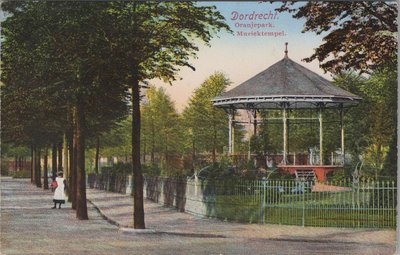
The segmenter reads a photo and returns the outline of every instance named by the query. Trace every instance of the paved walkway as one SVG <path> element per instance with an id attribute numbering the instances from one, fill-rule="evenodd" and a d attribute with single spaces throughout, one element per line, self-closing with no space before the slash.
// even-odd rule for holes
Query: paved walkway
<path id="1" fill-rule="evenodd" d="M 132 230 L 132 198 L 129 196 L 90 189 L 86 190 L 89 201 L 88 206 L 90 221 L 78 221 L 68 202 L 63 209 L 50 209 L 51 205 L 52 193 L 35 187 L 27 180 L 3 178 L 1 180 L 1 254 L 192 254 L 374 254 L 395 254 L 395 230 L 360 230 L 329 228 L 319 228 L 231 223 L 197 217 L 158 205 L 149 201 L 145 202 L 146 223 L 147 231 Z"/>

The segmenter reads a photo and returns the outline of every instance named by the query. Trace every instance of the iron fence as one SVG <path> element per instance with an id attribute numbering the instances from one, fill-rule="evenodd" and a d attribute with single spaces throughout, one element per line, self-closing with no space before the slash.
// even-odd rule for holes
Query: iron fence
<path id="1" fill-rule="evenodd" d="M 144 177 L 144 193 L 145 197 L 154 201 L 177 209 L 219 219 L 248 223 L 263 223 L 328 227 L 375 228 L 396 228 L 397 184 L 393 181 L 374 181 L 364 180 L 356 183 L 351 181 L 317 183 L 310 181 L 280 180 L 189 180 L 180 178 Z M 128 180 L 131 180 L 125 175 L 99 174 L 91 178 L 93 187 L 110 191 L 124 193 L 130 193 Z"/>
<path id="2" fill-rule="evenodd" d="M 88 184 L 87 182 L 89 188 L 93 188 L 119 193 L 125 193 L 126 191 L 127 182 L 128 178 L 129 178 L 127 174 L 116 173 L 110 172 L 104 172 L 106 173 L 102 173 L 96 174 L 92 173 L 88 174 L 87 179 Z"/>
<path id="3" fill-rule="evenodd" d="M 373 181 L 363 181 L 355 183 L 349 181 L 321 183 L 293 181 L 269 180 L 203 180 L 198 182 L 192 181 L 173 180 L 174 186 L 178 191 L 183 189 L 178 187 L 186 186 L 184 194 L 173 189 L 169 188 L 169 191 L 163 190 L 163 185 L 153 185 L 163 180 L 146 177 L 145 182 L 152 182 L 152 185 L 145 185 L 148 193 L 158 194 L 158 202 L 160 196 L 168 196 L 170 202 L 172 196 L 176 195 L 180 203 L 179 209 L 182 210 L 182 202 L 193 205 L 194 201 L 203 204 L 202 212 L 205 216 L 219 218 L 225 220 L 250 223 L 264 223 L 308 226 L 337 227 L 394 228 L 396 224 L 396 205 L 397 187 L 394 181 L 377 182 Z M 186 206 L 186 210 L 194 210 Z M 158 187 L 157 192 L 152 188 Z"/>

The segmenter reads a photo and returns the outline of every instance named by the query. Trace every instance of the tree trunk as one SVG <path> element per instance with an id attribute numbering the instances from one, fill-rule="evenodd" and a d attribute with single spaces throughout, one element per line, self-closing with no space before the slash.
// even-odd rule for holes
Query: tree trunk
<path id="1" fill-rule="evenodd" d="M 143 157 L 142 160 L 144 164 L 146 161 L 146 143 L 147 145 L 146 141 L 143 145 L 143 155 L 142 155 Z"/>
<path id="2" fill-rule="evenodd" d="M 19 158 L 19 163 L 18 161 L 19 167 L 18 166 L 19 170 L 24 170 L 23 163 L 23 158 L 21 155 Z"/>
<path id="3" fill-rule="evenodd" d="M 56 178 L 57 174 L 57 147 L 55 143 L 54 142 L 52 149 L 52 177 L 55 178 Z"/>
<path id="4" fill-rule="evenodd" d="M 70 179 L 71 177 L 70 184 L 70 197 L 72 208 L 72 209 L 76 209 L 77 208 L 76 204 L 77 184 L 77 141 L 76 132 L 77 134 L 76 127 L 76 115 L 77 115 L 76 111 L 77 111 L 75 106 L 72 110 L 72 116 L 73 130 L 71 136 L 72 142 L 70 145 Z"/>
<path id="5" fill-rule="evenodd" d="M 164 158 L 165 156 L 165 170 L 168 174 L 169 170 L 168 154 L 168 136 L 166 136 L 165 139 Z"/>
<path id="6" fill-rule="evenodd" d="M 214 122 L 213 129 L 213 138 L 212 153 L 212 163 L 215 164 L 216 162 L 216 149 L 217 133 L 215 124 Z"/>
<path id="7" fill-rule="evenodd" d="M 81 220 L 88 220 L 87 204 L 86 197 L 86 184 L 85 161 L 85 120 L 83 102 L 78 99 L 76 115 L 76 135 L 77 145 L 76 150 L 77 158 L 76 156 L 77 168 L 76 176 L 77 178 L 77 185 L 76 202 L 77 218 Z"/>
<path id="8" fill-rule="evenodd" d="M 68 145 L 69 153 L 69 172 L 68 187 L 69 185 L 68 194 L 68 200 L 72 205 L 72 209 L 76 209 L 75 200 L 76 195 L 76 191 L 75 186 L 76 181 L 75 175 L 76 177 L 76 170 L 74 162 L 75 161 L 74 146 L 74 140 L 73 135 L 74 137 L 74 131 L 71 131 L 68 135 L 68 141 L 69 147 Z"/>
<path id="9" fill-rule="evenodd" d="M 15 155 L 14 162 L 14 172 L 17 172 L 18 170 L 18 157 L 19 156 Z"/>
<path id="10" fill-rule="evenodd" d="M 57 155 L 58 157 L 58 164 L 57 168 L 59 172 L 63 172 L 62 158 L 63 156 L 62 152 L 63 148 L 63 144 L 64 143 L 60 142 L 57 147 L 58 151 Z"/>
<path id="11" fill-rule="evenodd" d="M 44 156 L 44 189 L 49 189 L 48 182 L 48 149 L 46 146 Z"/>
<path id="12" fill-rule="evenodd" d="M 31 149 L 31 183 L 34 184 L 36 183 L 36 145 L 34 144 L 32 144 Z"/>
<path id="13" fill-rule="evenodd" d="M 63 138 L 63 160 L 64 166 L 63 164 L 64 174 L 64 178 L 68 181 L 70 178 L 70 173 L 69 171 L 70 169 L 68 165 L 68 146 L 67 135 L 65 131 Z"/>
<path id="14" fill-rule="evenodd" d="M 196 154 L 195 141 L 194 136 L 193 138 L 192 143 L 192 168 L 194 171 L 195 167 Z"/>
<path id="15" fill-rule="evenodd" d="M 151 141 L 152 145 L 151 152 L 151 162 L 153 166 L 155 162 L 155 132 L 154 121 L 152 117 L 151 122 L 151 127 L 152 125 L 151 132 Z"/>
<path id="16" fill-rule="evenodd" d="M 140 114 L 140 99 L 139 82 L 137 78 L 132 78 L 132 95 L 131 99 L 132 101 L 132 161 L 134 188 L 133 192 L 134 202 L 133 224 L 135 229 L 145 229 L 144 213 L 143 194 L 143 178 L 141 170 L 140 153 Z"/>
<path id="17" fill-rule="evenodd" d="M 40 148 L 37 148 L 36 159 L 36 185 L 37 187 L 41 187 L 42 186 L 41 179 L 41 157 Z"/>
<path id="18" fill-rule="evenodd" d="M 99 158 L 100 142 L 100 138 L 98 135 L 96 141 L 96 146 L 95 161 L 95 167 L 94 171 L 97 175 L 99 172 Z"/>
<path id="19" fill-rule="evenodd" d="M 378 141 L 377 148 L 377 156 L 375 174 L 375 180 L 378 181 L 378 171 L 381 170 L 383 160 L 382 159 L 382 144 L 379 142 Z"/>

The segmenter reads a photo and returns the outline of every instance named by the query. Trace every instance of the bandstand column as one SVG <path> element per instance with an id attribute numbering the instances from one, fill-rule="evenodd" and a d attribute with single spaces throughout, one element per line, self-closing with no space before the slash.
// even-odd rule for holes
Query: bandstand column
<path id="1" fill-rule="evenodd" d="M 283 155 L 282 164 L 286 165 L 288 161 L 287 160 L 288 139 L 288 135 L 287 118 L 287 107 L 285 103 L 283 109 L 283 114 L 282 118 L 283 122 Z"/>
<path id="2" fill-rule="evenodd" d="M 229 140 L 228 151 L 230 155 L 233 155 L 234 153 L 234 110 L 230 110 L 228 114 L 229 122 Z"/>
<path id="3" fill-rule="evenodd" d="M 340 108 L 340 120 L 341 136 L 341 151 L 342 159 L 342 163 L 344 166 L 344 162 L 345 158 L 344 159 L 345 151 L 345 146 L 344 141 L 345 143 L 344 136 L 344 132 L 343 115 L 343 105 L 341 105 Z"/>
<path id="4" fill-rule="evenodd" d="M 322 108 L 320 105 L 318 113 L 319 127 L 319 140 L 320 160 L 320 165 L 322 165 L 324 164 L 323 159 L 323 123 L 322 112 Z"/>
<path id="5" fill-rule="evenodd" d="M 254 125 L 253 128 L 254 133 L 253 134 L 255 137 L 257 134 L 257 111 L 258 110 L 254 109 L 253 114 L 254 119 L 253 124 Z"/>

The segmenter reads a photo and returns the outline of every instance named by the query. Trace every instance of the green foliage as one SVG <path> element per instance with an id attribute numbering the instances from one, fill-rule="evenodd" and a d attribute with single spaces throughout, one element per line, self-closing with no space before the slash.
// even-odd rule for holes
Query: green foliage
<path id="1" fill-rule="evenodd" d="M 164 166 L 166 172 L 170 171 L 174 166 L 172 161 L 167 157 L 170 155 L 176 155 L 182 151 L 183 130 L 180 126 L 180 120 L 178 114 L 170 97 L 166 94 L 164 89 L 151 86 L 146 92 L 146 99 L 142 106 L 141 139 L 141 149 L 145 160 L 147 155 L 150 155 L 150 160 L 153 165 L 156 161 L 156 157 Z M 143 160 L 143 164 L 147 161 Z"/>
<path id="2" fill-rule="evenodd" d="M 226 113 L 221 109 L 213 107 L 211 100 L 225 91 L 226 88 L 230 83 L 227 77 L 221 72 L 216 72 L 205 80 L 201 85 L 194 93 L 190 99 L 189 104 L 184 110 L 183 115 L 183 123 L 188 131 L 187 134 L 186 151 L 191 151 L 194 156 L 197 152 L 206 151 L 212 153 L 214 163 L 216 153 L 222 153 L 227 140 L 228 132 L 228 121 Z"/>
<path id="3" fill-rule="evenodd" d="M 346 144 L 346 151 L 352 153 L 357 159 L 358 155 L 362 155 L 365 163 L 364 168 L 367 174 L 373 174 L 375 179 L 381 174 L 384 168 L 384 162 L 392 167 L 396 166 L 396 158 L 393 153 L 394 149 L 393 143 L 390 147 L 390 142 L 396 139 L 396 123 L 397 119 L 396 108 L 392 106 L 397 104 L 397 78 L 396 80 L 397 72 L 394 70 L 386 70 L 377 71 L 368 78 L 361 77 L 351 73 L 345 73 L 335 78 L 335 82 L 338 86 L 343 88 L 364 98 L 357 107 L 350 108 L 345 114 Z M 390 172 L 395 175 L 395 170 Z M 391 150 L 389 155 L 389 145 Z"/>
<path id="4" fill-rule="evenodd" d="M 331 177 L 327 177 L 333 182 L 339 183 L 339 182 L 347 180 L 351 177 L 348 170 L 346 169 L 342 169 L 340 170 L 334 171 L 331 176 L 333 177 L 329 178 Z"/>
<path id="5" fill-rule="evenodd" d="M 294 13 L 293 17 L 297 19 L 303 19 L 306 21 L 302 32 L 311 32 L 324 35 L 323 44 L 316 48 L 314 54 L 304 60 L 310 62 L 314 60 L 319 60 L 321 68 L 327 71 L 338 74 L 346 70 L 354 70 L 362 72 L 368 72 L 388 66 L 396 69 L 397 63 L 397 3 L 392 2 L 372 1 L 368 2 L 354 1 L 345 1 L 341 2 L 309 2 L 299 7 L 292 2 L 284 2 L 278 11 L 288 11 Z"/>
<path id="6" fill-rule="evenodd" d="M 175 80 L 180 67 L 185 66 L 195 70 L 189 61 L 198 51 L 197 42 L 209 43 L 214 34 L 222 29 L 229 30 L 222 15 L 214 7 L 200 6 L 193 2 L 162 2 L 158 1 L 144 2 L 71 2 L 67 1 L 53 2 L 24 2 L 14 3 L 6 0 L 1 7 L 11 14 L 3 23 L 2 58 L 3 66 L 1 79 L 6 88 L 1 98 L 6 110 L 5 133 L 8 140 L 24 144 L 46 145 L 60 141 L 64 132 L 72 133 L 75 128 L 78 160 L 77 176 L 84 174 L 84 155 L 86 136 L 96 138 L 127 115 L 127 100 L 131 98 L 132 108 L 132 153 L 134 175 L 141 175 L 140 166 L 140 132 L 139 81 L 155 78 L 161 78 L 170 82 Z M 87 220 L 85 192 L 79 192 L 85 185 L 82 181 L 78 186 L 77 199 L 79 205 L 78 218 Z M 135 218 L 135 227 L 144 227 L 144 218 Z M 143 203 L 135 203 L 135 211 L 143 209 Z"/>
<path id="7" fill-rule="evenodd" d="M 119 122 L 114 125 L 114 127 L 107 132 L 103 133 L 100 138 L 100 148 L 101 146 L 100 155 L 103 157 L 110 157 L 114 156 L 124 158 L 128 157 L 131 152 L 131 135 L 132 129 L 131 118 L 129 117 Z M 92 149 L 91 154 L 94 158 L 94 152 Z"/>
<path id="8" fill-rule="evenodd" d="M 161 171 L 160 167 L 156 164 L 142 164 L 142 170 L 144 175 L 149 176 L 161 176 Z"/>
<path id="9" fill-rule="evenodd" d="M 22 171 L 17 171 L 12 173 L 12 177 L 15 178 L 30 178 L 31 176 L 31 172 L 28 170 L 20 170 Z"/>
<path id="10" fill-rule="evenodd" d="M 72 126 L 70 112 L 79 97 L 84 106 L 86 121 L 84 126 L 92 131 L 88 135 L 96 136 L 98 132 L 106 130 L 110 125 L 127 113 L 127 108 L 125 96 L 126 92 L 118 76 L 117 65 L 112 62 L 114 58 L 104 56 L 111 53 L 108 39 L 97 30 L 107 24 L 107 20 L 103 19 L 106 3 L 27 2 L 21 2 L 16 5 L 5 2 L 1 6 L 12 13 L 3 23 L 4 31 L 4 46 L 2 50 L 2 58 L 4 71 L 1 78 L 6 87 L 2 94 L 5 123 L 6 138 L 22 143 L 33 142 L 37 144 L 46 144 L 58 142 L 62 138 L 62 134 Z"/>
<path id="11" fill-rule="evenodd" d="M 0 167 L 0 172 L 1 176 L 8 176 L 9 174 L 9 170 L 6 164 L 5 165 L 3 161 L 2 160 Z"/>
<path id="12" fill-rule="evenodd" d="M 363 98 L 359 106 L 351 109 L 345 115 L 346 138 L 346 150 L 356 156 L 363 155 L 367 163 L 366 168 L 373 172 L 376 179 L 379 174 L 390 175 L 395 175 L 397 166 L 397 150 L 394 142 L 396 138 L 395 129 L 397 118 L 396 108 L 397 100 L 397 3 L 375 2 L 348 2 L 334 3 L 310 2 L 299 6 L 291 2 L 285 2 L 277 10 L 281 12 L 286 11 L 293 13 L 293 17 L 299 19 L 305 19 L 305 24 L 303 32 L 313 32 L 324 35 L 324 43 L 317 47 L 312 55 L 304 60 L 310 62 L 316 59 L 320 61 L 320 67 L 337 75 L 335 82 L 343 88 Z M 351 72 L 368 73 L 371 77 L 360 77 Z M 328 131 L 327 146 L 333 146 L 328 144 L 335 139 Z"/>
<path id="13" fill-rule="evenodd" d="M 29 148 L 25 146 L 18 146 L 13 143 L 2 143 L 1 146 L 1 158 L 5 159 L 6 158 L 12 158 L 17 156 L 20 157 L 30 157 L 31 155 L 31 153 L 30 148 Z"/>
<path id="14" fill-rule="evenodd" d="M 132 164 L 130 163 L 119 162 L 111 166 L 101 167 L 100 171 L 102 175 L 103 174 L 108 173 L 111 174 L 117 174 L 126 175 L 131 172 L 132 166 Z"/>
<path id="15" fill-rule="evenodd" d="M 267 118 L 281 118 L 283 113 L 279 110 L 264 110 L 260 112 L 263 119 L 263 123 L 259 130 L 259 140 L 262 145 L 257 146 L 263 148 L 264 153 L 281 154 L 283 150 L 282 139 L 283 141 L 283 125 L 281 120 L 267 120 Z M 298 121 L 288 121 L 289 133 L 289 152 L 307 152 L 308 148 L 319 146 L 319 127 L 317 122 L 297 120 Z M 307 110 L 298 109 L 289 112 L 289 116 L 295 118 L 316 118 L 318 113 L 314 110 Z"/>
<path id="16" fill-rule="evenodd" d="M 391 141 L 389 145 L 389 150 L 386 157 L 381 174 L 384 176 L 396 177 L 397 175 L 397 160 L 398 156 L 397 141 L 397 136 L 393 136 Z"/>

